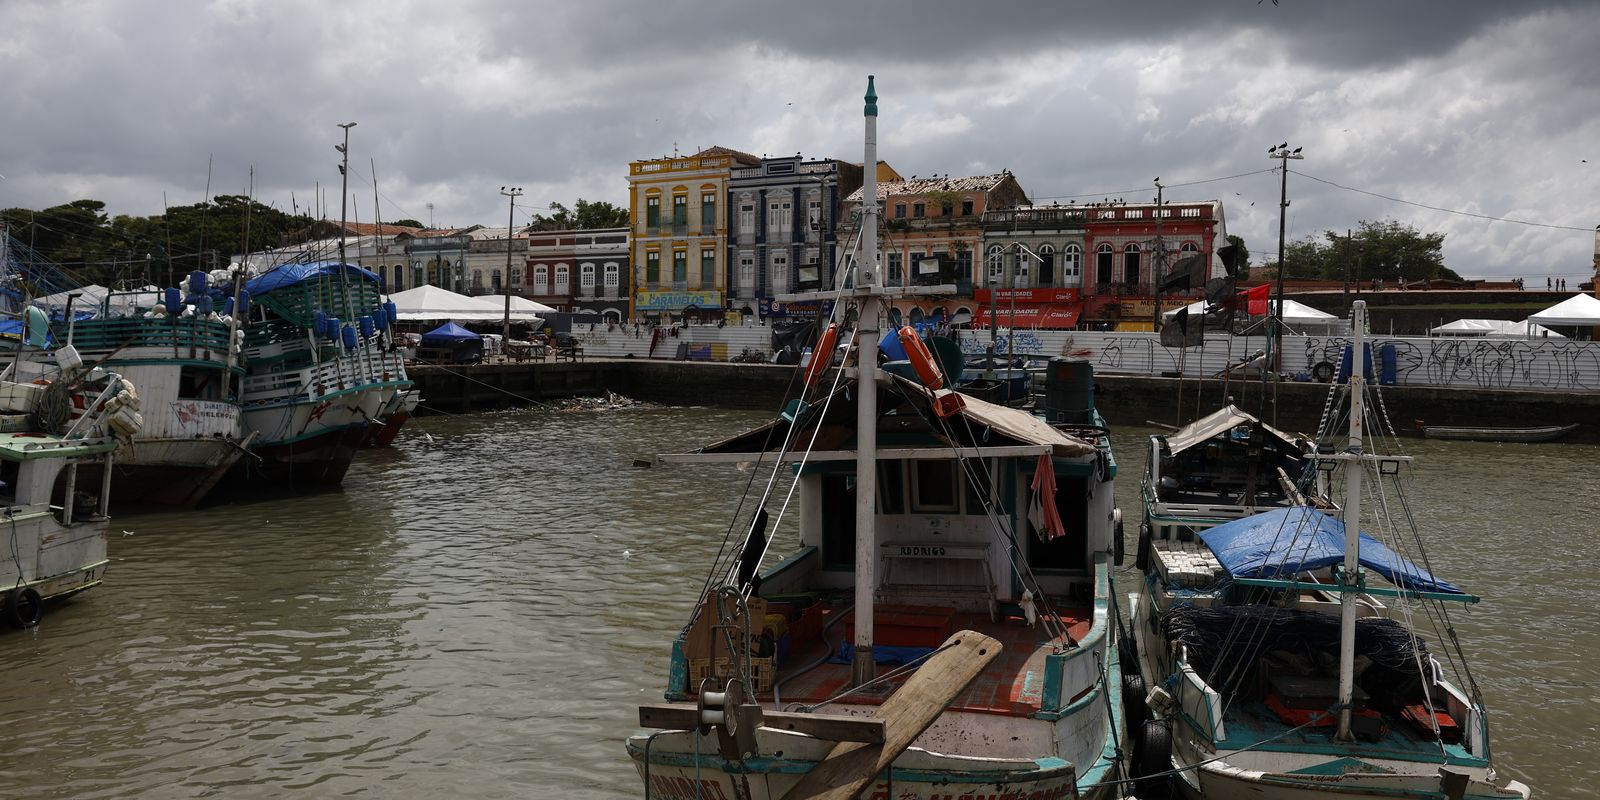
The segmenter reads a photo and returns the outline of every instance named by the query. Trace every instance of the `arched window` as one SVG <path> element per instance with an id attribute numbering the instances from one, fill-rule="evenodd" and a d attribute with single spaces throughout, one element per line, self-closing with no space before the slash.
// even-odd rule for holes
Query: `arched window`
<path id="1" fill-rule="evenodd" d="M 1015 257 L 1015 270 L 1012 281 L 1013 287 L 1030 287 L 1029 276 L 1032 258 L 1028 253 L 1018 247 Z"/>
<path id="2" fill-rule="evenodd" d="M 471 283 L 473 291 L 481 291 L 483 288 L 483 274 L 482 270 L 473 270 L 471 274 Z M 495 273 L 498 274 L 498 269 Z"/>
<path id="3" fill-rule="evenodd" d="M 586 294 L 592 294 L 595 287 L 595 265 L 592 263 L 585 263 L 580 266 L 580 289 Z"/>
<path id="4" fill-rule="evenodd" d="M 404 289 L 404 275 L 405 269 L 403 265 L 397 264 L 393 266 L 393 284 L 390 288 L 390 292 L 396 292 Z"/>
<path id="5" fill-rule="evenodd" d="M 509 284 L 511 289 L 520 291 L 523 285 L 524 270 L 514 266 L 509 271 Z"/>
<path id="6" fill-rule="evenodd" d="M 1124 264 L 1123 283 L 1132 290 L 1140 284 L 1141 259 L 1140 246 L 1136 243 L 1128 243 L 1124 249 Z"/>
<path id="7" fill-rule="evenodd" d="M 541 264 L 536 264 L 533 269 L 533 289 L 536 294 L 548 294 L 548 279 L 549 269 L 547 265 Z"/>
<path id="8" fill-rule="evenodd" d="M 1040 261 L 1036 285 L 1043 287 L 1051 287 L 1055 285 L 1056 279 L 1056 260 L 1054 247 L 1049 244 L 1042 244 L 1037 248 L 1037 252 L 1040 257 Z"/>
<path id="9" fill-rule="evenodd" d="M 604 285 L 606 289 L 615 292 L 619 284 L 620 271 L 618 263 L 612 262 L 607 262 L 604 266 Z"/>
<path id="10" fill-rule="evenodd" d="M 557 294 L 564 294 L 569 292 L 569 266 L 566 264 L 557 264 L 555 267 L 554 287 L 553 291 Z"/>
<path id="11" fill-rule="evenodd" d="M 991 285 L 998 285 L 1004 275 L 1003 247 L 997 244 L 991 246 L 988 250 L 987 262 L 988 266 L 988 280 Z"/>
<path id="12" fill-rule="evenodd" d="M 1186 254 L 1195 253 L 1199 252 L 1199 245 L 1192 241 L 1184 241 L 1180 248 L 1180 252 Z"/>
<path id="13" fill-rule="evenodd" d="M 493 291 L 494 294 L 502 294 L 506 293 L 502 282 L 502 272 L 500 268 L 496 268 L 492 270 L 491 279 Z M 475 270 L 475 275 L 478 273 Z"/>
<path id="14" fill-rule="evenodd" d="M 1075 287 L 1081 285 L 1082 250 L 1080 246 L 1074 243 L 1066 246 L 1063 251 L 1061 261 L 1061 285 L 1065 287 Z"/>
<path id="15" fill-rule="evenodd" d="M 621 312 L 616 309 L 607 309 L 602 312 L 602 319 L 608 323 L 621 323 Z"/>
<path id="16" fill-rule="evenodd" d="M 1114 252 L 1112 246 L 1108 243 L 1103 243 L 1097 249 L 1097 267 L 1096 284 L 1100 291 L 1107 291 L 1114 280 Z"/>

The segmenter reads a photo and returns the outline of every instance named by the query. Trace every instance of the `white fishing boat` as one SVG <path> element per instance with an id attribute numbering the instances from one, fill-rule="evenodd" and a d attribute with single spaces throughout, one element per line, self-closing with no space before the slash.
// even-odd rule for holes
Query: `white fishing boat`
<path id="1" fill-rule="evenodd" d="M 1134 771 L 1139 797 L 1238 798 L 1528 798 L 1528 786 L 1497 776 L 1490 750 L 1486 710 L 1450 621 L 1450 605 L 1478 600 L 1432 574 L 1405 500 L 1401 475 L 1412 459 L 1395 453 L 1394 434 L 1381 405 L 1368 405 L 1365 367 L 1366 306 L 1358 300 L 1353 306 L 1354 367 L 1344 401 L 1332 403 L 1313 446 L 1299 445 L 1257 421 L 1223 417 L 1182 434 L 1205 441 L 1242 430 L 1241 452 L 1253 448 L 1264 473 L 1298 460 L 1308 466 L 1297 476 L 1285 470 L 1271 494 L 1238 493 L 1239 487 L 1223 487 L 1217 504 L 1191 502 L 1181 479 L 1145 488 L 1150 524 L 1141 547 L 1142 591 L 1130 597 L 1141 683 L 1149 689 L 1134 739 Z M 1170 438 L 1151 452 L 1181 476 L 1196 465 L 1169 458 L 1188 449 Z M 1342 471 L 1344 491 L 1337 506 L 1321 501 Z M 1348 415 L 1348 433 L 1339 436 L 1332 421 Z M 1435 626 L 1426 638 L 1418 628 Z"/>
<path id="2" fill-rule="evenodd" d="M 138 388 L 143 425 L 137 437 L 120 448 L 114 461 L 118 473 L 113 485 L 119 502 L 191 507 L 201 502 L 248 448 L 236 395 L 244 373 L 231 305 L 211 297 L 203 272 L 191 274 L 189 298 L 181 298 L 179 289 L 100 292 L 98 304 L 81 308 L 93 317 L 55 322 L 56 331 L 85 363 L 114 370 Z M 49 350 L 26 348 L 5 377 L 23 382 L 54 380 L 60 369 Z M 93 480 L 96 467 L 88 467 L 87 480 Z"/>
<path id="3" fill-rule="evenodd" d="M 1052 421 L 940 388 L 961 365 L 940 371 L 913 329 L 894 334 L 912 357 L 899 374 L 879 371 L 876 358 L 888 291 L 877 278 L 875 180 L 867 170 L 860 256 L 832 297 L 841 318 L 848 303 L 858 321 L 847 349 L 867 355 L 834 371 L 826 358 L 802 367 L 804 390 L 769 424 L 695 452 L 661 457 L 662 463 L 755 464 L 766 485 L 748 502 L 684 629 L 673 639 L 665 703 L 640 707 L 641 731 L 625 745 L 651 798 L 949 797 L 1096 798 L 1116 796 L 1123 787 L 1123 729 L 1112 572 L 1118 523 L 1109 437 L 1094 406 L 1087 364 L 1078 378 L 1079 395 L 1057 405 L 1075 410 L 1073 418 Z M 798 508 L 798 547 L 772 560 L 767 557 L 789 510 Z M 875 163 L 876 96 L 868 79 L 865 164 Z M 836 322 L 822 333 L 813 351 L 832 352 L 847 326 Z M 952 286 L 902 290 L 930 294 L 954 291 Z"/>
<path id="4" fill-rule="evenodd" d="M 246 373 L 241 396 L 245 429 L 257 437 L 252 452 L 259 458 L 245 459 L 234 472 L 239 480 L 255 486 L 263 482 L 309 487 L 337 486 L 386 405 L 411 386 L 400 353 L 389 338 L 394 309 L 382 302 L 377 275 L 354 265 L 333 262 L 282 264 L 244 284 L 252 300 L 245 332 Z"/>
<path id="5" fill-rule="evenodd" d="M 38 624 L 47 602 L 62 599 L 101 584 L 108 564 L 106 539 L 114 454 L 121 438 L 126 442 L 138 429 L 135 392 L 119 375 L 104 370 L 68 367 L 49 385 L 0 383 L 0 393 L 14 401 L 27 394 L 34 406 L 32 413 L 0 415 L 0 512 L 5 522 L 0 529 L 0 618 L 19 628 Z M 82 472 L 95 467 L 98 479 L 88 482 Z M 76 356 L 69 352 L 62 355 L 63 364 L 70 364 Z"/>

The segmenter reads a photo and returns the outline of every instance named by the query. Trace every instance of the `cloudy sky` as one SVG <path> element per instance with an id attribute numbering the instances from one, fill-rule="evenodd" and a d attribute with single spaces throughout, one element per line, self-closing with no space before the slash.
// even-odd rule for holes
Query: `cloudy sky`
<path id="1" fill-rule="evenodd" d="M 1600 202 L 1600 2 L 1228 0 L 920 2 L 617 2 L 226 0 L 195 2 L 0 0 L 0 207 L 43 207 L 86 197 L 107 201 L 112 213 L 148 214 L 204 198 L 210 158 L 212 193 L 245 193 L 254 167 L 256 196 L 281 208 L 306 207 L 320 181 L 337 217 L 337 124 L 351 121 L 352 191 L 361 220 L 372 217 L 374 162 L 385 219 L 408 217 L 439 225 L 504 224 L 503 184 L 525 187 L 518 218 L 579 197 L 625 204 L 627 161 L 720 144 L 754 153 L 859 159 L 864 75 L 878 75 L 881 155 L 904 174 L 1014 172 L 1036 203 L 1153 197 L 1152 179 L 1160 175 L 1172 199 L 1224 199 L 1229 232 L 1243 236 L 1257 258 L 1276 249 L 1278 180 L 1266 150 L 1285 139 L 1307 155 L 1290 168 L 1289 238 L 1386 218 L 1446 234 L 1446 264 L 1467 276 L 1588 277 Z"/>

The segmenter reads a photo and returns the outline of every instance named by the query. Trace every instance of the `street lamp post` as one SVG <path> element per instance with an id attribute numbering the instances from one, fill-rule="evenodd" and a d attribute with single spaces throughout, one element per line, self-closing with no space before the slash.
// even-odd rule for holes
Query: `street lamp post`
<path id="1" fill-rule="evenodd" d="M 503 346 L 510 341 L 510 304 L 509 281 L 512 259 L 515 198 L 523 194 L 523 190 L 519 187 L 511 187 L 501 186 L 500 193 L 509 198 L 507 239 L 506 262 L 505 269 L 499 289 L 504 295 Z"/>

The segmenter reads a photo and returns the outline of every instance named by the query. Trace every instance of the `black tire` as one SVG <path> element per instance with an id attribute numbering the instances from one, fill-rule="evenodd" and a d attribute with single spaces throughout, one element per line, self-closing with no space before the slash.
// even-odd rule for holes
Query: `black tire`
<path id="1" fill-rule="evenodd" d="M 1148 713 L 1145 702 L 1147 692 L 1144 681 L 1140 674 L 1124 674 L 1123 678 L 1122 695 L 1126 730 L 1141 730 L 1144 724 L 1148 719 Z"/>
<path id="2" fill-rule="evenodd" d="M 1137 796 L 1143 800 L 1166 800 L 1173 796 L 1172 776 L 1165 774 L 1172 770 L 1171 751 L 1171 734 L 1165 723 L 1155 720 L 1146 720 L 1139 729 L 1132 767 Z"/>
<path id="3" fill-rule="evenodd" d="M 38 591 L 30 587 L 20 587 L 11 591 L 5 598 L 3 613 L 5 620 L 15 627 L 24 629 L 36 626 L 42 617 L 43 605 L 42 599 Z"/>
<path id="4" fill-rule="evenodd" d="M 1129 626 L 1119 632 L 1117 644 L 1120 670 L 1125 674 L 1139 675 L 1141 673 L 1138 663 L 1137 643 L 1129 620 Z"/>
<path id="5" fill-rule="evenodd" d="M 1135 558 L 1135 566 L 1142 573 L 1147 573 L 1150 565 L 1151 531 L 1148 523 L 1141 523 L 1139 538 Z"/>
<path id="6" fill-rule="evenodd" d="M 1124 565 L 1125 559 L 1124 528 L 1123 523 L 1119 518 L 1116 524 L 1114 531 L 1114 564 L 1119 567 Z"/>
<path id="7" fill-rule="evenodd" d="M 1324 383 L 1328 383 L 1332 381 L 1336 371 L 1333 364 L 1326 361 L 1322 361 L 1313 366 L 1311 373 L 1312 378 L 1317 382 Z"/>

